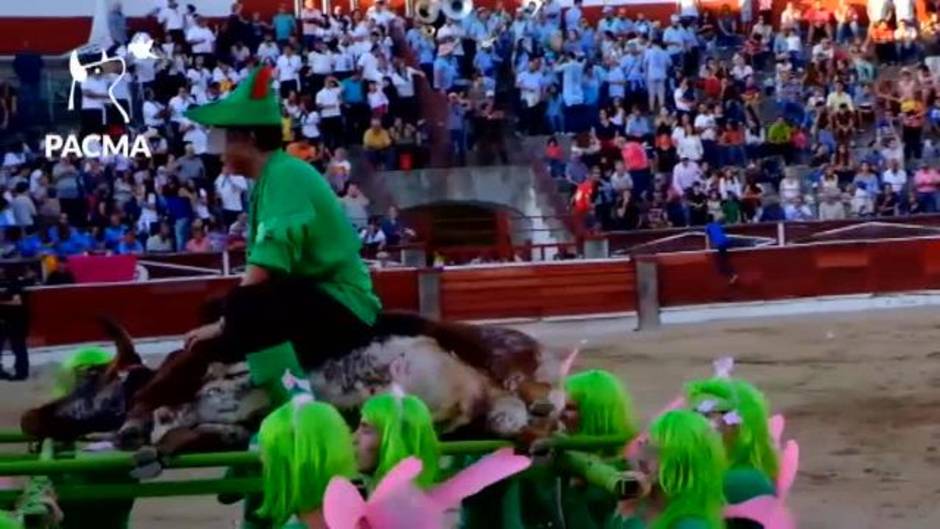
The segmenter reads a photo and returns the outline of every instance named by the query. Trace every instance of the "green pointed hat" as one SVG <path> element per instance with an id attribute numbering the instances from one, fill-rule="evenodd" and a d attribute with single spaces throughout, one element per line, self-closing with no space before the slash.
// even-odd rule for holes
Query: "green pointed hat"
<path id="1" fill-rule="evenodd" d="M 224 99 L 189 109 L 185 113 L 185 117 L 203 125 L 221 127 L 261 126 L 281 126 L 281 114 L 279 102 L 271 86 L 272 69 L 268 66 L 263 66 L 256 69 L 245 79 Z"/>

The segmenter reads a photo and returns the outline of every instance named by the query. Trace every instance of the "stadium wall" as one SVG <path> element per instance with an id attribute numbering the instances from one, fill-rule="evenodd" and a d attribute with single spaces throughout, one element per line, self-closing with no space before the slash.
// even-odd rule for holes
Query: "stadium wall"
<path id="1" fill-rule="evenodd" d="M 660 307 L 694 306 L 715 303 L 768 301 L 838 295 L 894 293 L 940 289 L 940 238 L 816 244 L 732 251 L 731 262 L 741 277 L 733 287 L 718 272 L 713 252 L 686 252 L 641 257 L 653 261 L 658 269 L 658 298 Z M 373 272 L 376 289 L 387 309 L 419 311 L 428 300 L 433 300 L 434 313 L 448 319 L 472 320 L 613 314 L 635 311 L 637 303 L 636 261 L 616 259 L 447 267 L 440 269 L 381 269 Z M 198 324 L 199 307 L 207 300 L 222 296 L 237 283 L 234 277 L 166 279 L 140 283 L 47 287 L 33 289 L 28 297 L 31 315 L 30 343 L 39 347 L 105 339 L 95 319 L 106 314 L 117 318 L 137 337 L 177 336 Z"/>

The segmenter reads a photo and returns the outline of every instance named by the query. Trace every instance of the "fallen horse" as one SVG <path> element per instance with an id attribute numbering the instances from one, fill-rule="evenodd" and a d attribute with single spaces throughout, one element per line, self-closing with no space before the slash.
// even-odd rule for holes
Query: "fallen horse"
<path id="1" fill-rule="evenodd" d="M 308 372 L 315 396 L 345 410 L 356 410 L 369 396 L 389 390 L 393 383 L 428 403 L 441 434 L 469 431 L 476 435 L 510 438 L 550 433 L 565 402 L 561 384 L 576 353 L 549 349 L 526 334 L 507 328 L 432 321 L 410 313 L 386 313 L 381 316 L 373 342 Z M 71 440 L 96 432 L 115 432 L 122 426 L 136 398 L 156 376 L 175 377 L 166 362 L 181 351 L 172 352 L 156 371 L 146 366 L 135 350 L 133 339 L 118 322 L 103 318 L 102 324 L 117 346 L 117 353 L 109 364 L 86 367 L 77 374 L 69 393 L 24 414 L 20 423 L 24 432 L 35 437 Z M 206 371 L 194 401 L 157 408 L 148 441 L 165 454 L 246 448 L 249 437 L 272 406 L 263 390 L 252 385 L 245 363 L 227 365 L 215 363 Z M 220 347 L 220 341 L 200 342 L 197 347 Z"/>

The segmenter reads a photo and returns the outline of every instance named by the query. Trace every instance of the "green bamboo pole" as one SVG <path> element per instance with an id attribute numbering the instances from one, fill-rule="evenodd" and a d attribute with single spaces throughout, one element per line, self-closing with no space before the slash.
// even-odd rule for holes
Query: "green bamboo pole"
<path id="1" fill-rule="evenodd" d="M 75 473 L 97 473 L 132 469 L 135 465 L 132 453 L 125 452 L 112 453 L 86 453 L 77 458 L 69 459 L 50 459 L 44 460 L 35 456 L 9 459 L 0 457 L 0 476 L 35 475 L 57 475 Z M 180 455 L 166 458 L 164 467 L 170 469 L 253 466 L 259 464 L 258 455 L 252 452 L 218 452 Z M 587 451 L 624 445 L 625 439 L 618 437 L 571 437 L 560 436 L 544 440 L 540 445 L 547 449 Z M 484 454 L 504 447 L 513 446 L 509 441 L 501 440 L 446 441 L 441 444 L 441 453 L 447 455 Z"/>
<path id="2" fill-rule="evenodd" d="M 605 463 L 596 455 L 573 451 L 565 451 L 558 455 L 557 463 L 564 472 L 581 477 L 590 484 L 602 489 L 618 498 L 633 498 L 637 496 L 640 488 L 636 480 L 616 468 Z"/>
<path id="3" fill-rule="evenodd" d="M 261 478 L 231 478 L 229 479 L 209 479 L 147 482 L 143 483 L 60 485 L 56 486 L 56 497 L 62 501 L 83 501 L 124 500 L 136 498 L 230 494 L 248 494 L 262 492 Z M 17 490 L 0 490 L 0 504 L 15 501 L 23 491 Z"/>
<path id="4" fill-rule="evenodd" d="M 0 430 L 0 444 L 7 444 L 24 443 L 37 440 L 18 430 Z"/>
<path id="5" fill-rule="evenodd" d="M 79 473 L 99 473 L 133 469 L 135 465 L 133 454 L 128 452 L 116 452 L 114 453 L 87 453 L 73 459 L 10 461 L 0 462 L 0 475 L 5 476 L 30 475 L 57 475 Z M 250 452 L 221 452 L 217 453 L 191 454 L 169 457 L 164 463 L 164 468 L 199 468 L 259 465 L 258 454 Z"/>

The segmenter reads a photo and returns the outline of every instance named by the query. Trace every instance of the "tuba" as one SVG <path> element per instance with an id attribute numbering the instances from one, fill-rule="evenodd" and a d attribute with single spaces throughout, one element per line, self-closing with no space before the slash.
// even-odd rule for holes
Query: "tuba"
<path id="1" fill-rule="evenodd" d="M 463 19 L 470 15 L 474 7 L 472 0 L 442 0 L 442 10 L 447 17 L 452 20 L 458 21 Z"/>
<path id="2" fill-rule="evenodd" d="M 441 11 L 441 3 L 437 0 L 416 0 L 413 7 L 414 15 L 416 22 L 427 25 L 433 25 L 437 20 Z"/>
<path id="3" fill-rule="evenodd" d="M 431 25 L 421 25 L 421 31 L 424 36 L 430 39 L 434 39 L 436 31 L 435 26 Z"/>

